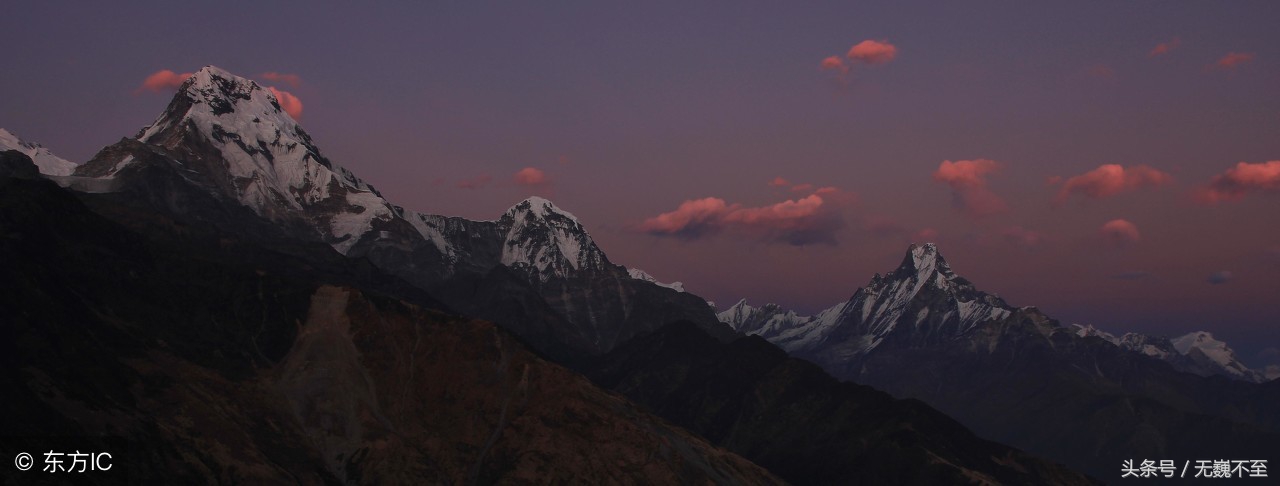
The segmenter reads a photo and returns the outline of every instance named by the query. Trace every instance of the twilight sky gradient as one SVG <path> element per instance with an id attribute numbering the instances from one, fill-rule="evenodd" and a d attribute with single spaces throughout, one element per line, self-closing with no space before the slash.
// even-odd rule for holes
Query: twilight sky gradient
<path id="1" fill-rule="evenodd" d="M 785 5 L 780 2 L 648 2 L 646 6 L 567 2 L 482 6 L 470 1 L 429 5 L 315 5 L 132 2 L 128 5 L 17 1 L 0 18 L 7 68 L 0 80 L 0 126 L 80 163 L 98 149 L 145 126 L 164 108 L 180 75 L 210 63 L 273 86 L 327 155 L 373 184 L 395 203 L 422 211 L 490 220 L 527 195 L 542 194 L 578 216 L 612 260 L 675 281 L 725 307 L 742 297 L 812 312 L 844 300 L 875 273 L 893 269 L 910 241 L 936 240 L 956 271 L 1015 305 L 1036 305 L 1065 322 L 1091 323 L 1107 330 L 1174 335 L 1205 328 L 1231 343 L 1252 367 L 1280 361 L 1280 161 L 1280 133 L 1280 7 L 1274 2 L 1064 2 L 1060 5 L 967 2 Z"/>

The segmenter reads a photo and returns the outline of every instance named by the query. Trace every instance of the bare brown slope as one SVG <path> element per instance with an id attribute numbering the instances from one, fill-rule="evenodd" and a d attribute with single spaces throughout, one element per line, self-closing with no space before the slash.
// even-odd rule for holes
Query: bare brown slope
<path id="1" fill-rule="evenodd" d="M 0 294 L 0 388 L 5 389 L 0 445 L 7 457 L 48 444 L 115 452 L 115 473 L 83 477 L 91 482 L 126 480 L 145 483 L 356 483 L 411 484 L 520 482 L 777 484 L 763 469 L 638 410 L 634 405 L 529 352 L 514 337 L 488 323 L 461 319 L 341 285 L 324 284 L 333 276 L 261 249 L 227 240 L 182 246 L 148 240 L 90 212 L 75 198 L 48 182 L 0 178 L 0 280 L 7 286 Z M 21 472 L 6 467 L 5 480 Z"/>

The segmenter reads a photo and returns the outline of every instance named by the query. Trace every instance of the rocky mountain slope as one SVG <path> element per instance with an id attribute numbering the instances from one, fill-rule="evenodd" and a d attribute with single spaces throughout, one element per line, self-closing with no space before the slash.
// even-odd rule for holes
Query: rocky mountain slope
<path id="1" fill-rule="evenodd" d="M 188 78 L 160 117 L 134 137 L 108 147 L 59 183 L 78 191 L 132 201 L 137 210 L 162 210 L 191 223 L 214 224 L 233 232 L 240 223 L 226 213 L 243 213 L 242 208 L 278 227 L 261 236 L 263 241 L 280 239 L 279 231 L 292 240 L 322 242 L 349 258 L 366 259 L 382 270 L 434 294 L 459 311 L 502 324 L 544 352 L 561 357 L 604 352 L 631 337 L 676 320 L 690 320 L 725 338 L 732 335 L 701 299 L 630 275 L 626 268 L 610 262 L 575 216 L 538 197 L 519 202 L 494 221 L 477 221 L 415 212 L 390 203 L 372 186 L 323 155 L 309 135 L 280 106 L 272 93 L 254 82 L 209 65 Z"/>
<path id="2" fill-rule="evenodd" d="M 204 227 L 182 231 L 182 225 L 155 215 L 150 227 L 171 226 L 163 238 L 152 238 L 107 220 L 47 180 L 0 177 L 0 260 L 0 280 L 10 286 L 0 297 L 7 316 L 3 321 L 3 412 L 23 420 L 5 420 L 0 443 L 7 454 L 45 445 L 114 452 L 114 473 L 86 478 L 103 482 L 372 484 L 540 482 L 778 484 L 779 480 L 755 465 L 659 419 L 565 369 L 540 359 L 512 336 L 492 324 L 441 314 L 427 296 L 401 298 L 349 285 L 381 282 L 383 289 L 406 289 L 354 259 L 331 259 L 327 246 L 263 248 L 236 235 Z M 90 202 L 106 214 L 128 214 L 129 208 L 110 209 L 106 200 Z"/>
<path id="3" fill-rule="evenodd" d="M 771 306 L 753 307 L 741 302 L 718 316 L 736 329 L 763 337 L 800 358 L 810 360 L 840 379 L 877 387 L 900 397 L 917 398 L 960 420 L 979 434 L 1073 466 L 1104 479 L 1114 476 L 1114 458 L 1133 456 L 1192 458 L 1206 455 L 1280 453 L 1272 439 L 1280 432 L 1280 416 L 1264 411 L 1280 408 L 1280 383 L 1258 384 L 1182 372 L 1170 364 L 1169 355 L 1184 358 L 1195 345 L 1184 342 L 1185 353 L 1171 344 L 1116 340 L 1062 325 L 1032 307 L 1013 307 L 997 296 L 977 290 L 972 283 L 954 273 L 934 245 L 911 246 L 899 267 L 857 290 L 849 300 L 808 318 Z M 1195 341 L 1216 350 L 1202 335 Z"/>
<path id="4" fill-rule="evenodd" d="M 689 323 L 678 323 L 635 339 L 590 363 L 583 371 L 601 386 L 620 392 L 665 418 L 755 462 L 795 484 L 1091 484 L 1093 479 L 1006 446 L 980 439 L 963 426 L 919 401 L 894 399 L 887 394 L 863 385 L 839 382 L 808 362 L 788 357 L 785 352 L 758 337 L 746 337 L 726 344 L 719 342 Z"/>

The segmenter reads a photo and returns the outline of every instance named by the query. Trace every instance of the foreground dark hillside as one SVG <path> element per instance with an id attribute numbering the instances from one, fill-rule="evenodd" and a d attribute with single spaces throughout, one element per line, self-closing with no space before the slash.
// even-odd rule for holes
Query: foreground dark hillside
<path id="1" fill-rule="evenodd" d="M 960 424 L 917 400 L 899 400 L 867 386 L 839 382 L 811 363 L 788 357 L 786 353 L 759 337 L 745 337 L 725 345 L 689 323 L 677 323 L 626 344 L 586 366 L 594 381 L 653 409 L 658 414 L 760 464 L 796 484 L 954 484 L 977 483 L 1029 484 L 1087 484 L 1093 481 L 1070 470 L 1003 445 L 981 439 Z"/>
<path id="2" fill-rule="evenodd" d="M 114 452 L 114 475 L 84 476 L 88 480 L 178 483 L 360 483 L 371 484 L 524 482 L 769 484 L 780 482 L 763 469 L 644 412 L 622 398 L 599 389 L 580 376 L 537 357 L 506 332 L 487 323 L 452 317 L 417 304 L 351 287 L 350 283 L 378 280 L 357 262 L 304 258 L 243 244 L 229 236 L 205 241 L 199 227 L 165 242 L 146 238 L 97 215 L 52 182 L 0 177 L 0 268 L 3 345 L 3 448 L 8 457 L 57 436 L 63 447 Z M 21 481 L 23 473 L 6 468 L 5 476 Z"/>

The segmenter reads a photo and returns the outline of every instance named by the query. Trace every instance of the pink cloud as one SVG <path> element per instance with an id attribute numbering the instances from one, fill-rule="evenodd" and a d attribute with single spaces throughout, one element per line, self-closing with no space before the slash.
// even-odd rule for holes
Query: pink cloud
<path id="1" fill-rule="evenodd" d="M 295 74 L 278 73 L 273 71 L 269 71 L 261 74 L 261 78 L 275 82 L 288 84 L 292 88 L 298 88 L 302 82 L 301 78 Z"/>
<path id="2" fill-rule="evenodd" d="M 1215 64 L 1218 67 L 1222 69 L 1233 69 L 1241 65 L 1251 61 L 1255 58 L 1255 54 L 1251 53 L 1244 53 L 1230 52 L 1218 60 Z"/>
<path id="3" fill-rule="evenodd" d="M 769 242 L 780 242 L 800 246 L 817 243 L 835 244 L 835 231 L 842 227 L 842 222 L 836 211 L 837 202 L 833 202 L 834 193 L 830 192 L 825 197 L 816 192 L 805 197 L 758 207 L 747 207 L 740 204 L 729 204 L 723 199 L 711 197 L 684 201 L 677 209 L 646 219 L 638 229 L 654 235 L 696 239 L 728 230 L 740 232 Z"/>
<path id="4" fill-rule="evenodd" d="M 874 65 L 887 63 L 893 60 L 897 54 L 897 48 L 886 40 L 865 40 L 853 46 L 852 46 L 845 56 L 852 61 L 856 61 Z"/>
<path id="5" fill-rule="evenodd" d="M 526 167 L 515 173 L 514 177 L 515 181 L 518 185 L 529 186 L 544 185 L 550 182 L 544 171 L 533 167 Z"/>
<path id="6" fill-rule="evenodd" d="M 274 95 L 282 109 L 295 120 L 300 118 L 303 110 L 303 104 L 296 96 L 286 91 L 280 90 L 274 87 L 266 87 Z"/>
<path id="7" fill-rule="evenodd" d="M 181 86 L 193 73 L 189 72 L 180 74 L 170 70 L 165 69 L 153 73 L 145 78 L 141 86 L 135 90 L 135 94 L 145 90 L 155 92 L 163 92 L 173 90 Z"/>
<path id="8" fill-rule="evenodd" d="M 1175 38 L 1170 41 L 1158 44 L 1149 52 L 1148 57 L 1155 57 L 1167 54 L 1178 47 L 1180 44 L 1180 39 Z"/>
<path id="9" fill-rule="evenodd" d="M 933 175 L 934 180 L 948 184 L 953 192 L 953 205 L 974 218 L 1007 211 L 1008 207 L 1004 200 L 989 189 L 986 183 L 986 175 L 997 170 L 999 166 L 995 161 L 984 159 L 975 160 L 943 161 Z"/>
<path id="10" fill-rule="evenodd" d="M 1096 198 L 1104 198 L 1145 187 L 1157 187 L 1172 182 L 1172 175 L 1144 165 L 1139 165 L 1126 168 L 1118 164 L 1106 164 L 1083 174 L 1066 179 L 1055 199 L 1056 204 L 1064 202 L 1073 194 Z M 1063 179 L 1055 176 L 1050 183 L 1055 184 Z"/>
<path id="11" fill-rule="evenodd" d="M 769 186 L 774 187 L 778 187 L 790 185 L 790 182 L 785 179 L 781 177 L 776 177 L 768 183 Z"/>
<path id="12" fill-rule="evenodd" d="M 1012 226 L 1004 230 L 1001 234 L 1005 240 L 1013 244 L 1025 247 L 1035 247 L 1047 242 L 1047 236 L 1042 233 L 1035 231 L 1026 229 L 1020 226 Z"/>
<path id="13" fill-rule="evenodd" d="M 482 174 L 476 177 L 459 181 L 455 184 L 455 188 L 472 190 L 484 187 L 492 181 L 492 176 L 489 174 Z"/>
<path id="14" fill-rule="evenodd" d="M 1194 195 L 1202 202 L 1213 204 L 1224 201 L 1231 201 L 1240 199 L 1250 192 L 1267 192 L 1276 193 L 1280 192 L 1280 160 L 1257 163 L 1240 162 L 1234 167 L 1212 178 L 1209 183 L 1196 191 Z"/>
<path id="15" fill-rule="evenodd" d="M 823 59 L 820 64 L 821 69 L 824 70 L 837 71 L 843 74 L 849 72 L 849 67 L 839 56 L 830 56 Z"/>
<path id="16" fill-rule="evenodd" d="M 682 236 L 689 238 L 694 238 L 720 230 L 721 220 L 725 214 L 740 207 L 740 205 L 728 205 L 724 199 L 709 197 L 701 199 L 683 201 L 677 209 L 645 220 L 640 226 L 640 230 L 653 234 Z"/>
<path id="17" fill-rule="evenodd" d="M 1088 68 L 1086 72 L 1089 76 L 1099 79 L 1115 79 L 1116 74 L 1114 69 L 1104 64 L 1097 64 Z"/>
<path id="18" fill-rule="evenodd" d="M 1116 219 L 1103 224 L 1099 229 L 1099 234 L 1108 241 L 1119 246 L 1122 246 L 1140 241 L 1141 237 L 1140 233 L 1136 225 L 1124 219 Z"/>
<path id="19" fill-rule="evenodd" d="M 790 190 L 794 192 L 808 192 L 813 190 L 814 188 L 813 184 L 805 183 L 800 184 L 793 185 Z"/>

